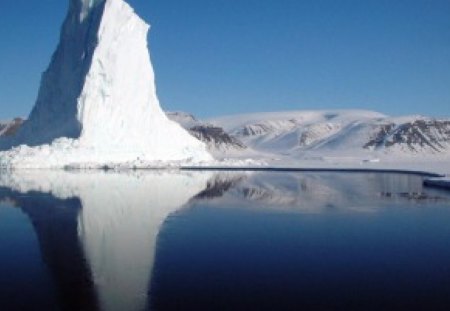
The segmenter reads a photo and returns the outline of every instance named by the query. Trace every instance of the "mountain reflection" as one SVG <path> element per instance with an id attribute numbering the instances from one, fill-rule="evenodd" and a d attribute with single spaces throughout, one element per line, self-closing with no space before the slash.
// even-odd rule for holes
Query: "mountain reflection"
<path id="1" fill-rule="evenodd" d="M 37 235 L 44 260 L 52 277 L 61 310 L 93 310 L 112 311 L 117 310 L 132 311 L 145 310 L 156 305 L 160 311 L 173 302 L 170 288 L 177 287 L 163 280 L 156 282 L 152 278 L 157 249 L 165 242 L 159 236 L 161 228 L 170 215 L 187 206 L 202 205 L 224 208 L 233 207 L 280 210 L 314 213 L 325 212 L 331 209 L 349 211 L 372 211 L 405 200 L 409 202 L 439 201 L 450 202 L 447 194 L 422 189 L 422 177 L 397 174 L 275 173 L 258 173 L 242 172 L 226 173 L 173 171 L 97 172 L 52 171 L 14 171 L 0 174 L 0 200 L 21 208 L 33 225 Z M 151 283 L 156 289 L 149 288 Z"/>
<path id="2" fill-rule="evenodd" d="M 294 212 L 319 213 L 325 212 L 331 209 L 343 211 L 362 212 L 376 211 L 394 204 L 402 204 L 406 201 L 410 203 L 443 202 L 450 203 L 450 197 L 445 192 L 428 189 L 424 189 L 422 177 L 417 175 L 380 173 L 347 173 L 325 172 L 266 172 L 250 173 L 222 172 L 211 177 L 206 188 L 196 196 L 195 200 L 207 200 L 209 205 L 217 207 L 231 207 L 236 206 L 252 208 Z"/>

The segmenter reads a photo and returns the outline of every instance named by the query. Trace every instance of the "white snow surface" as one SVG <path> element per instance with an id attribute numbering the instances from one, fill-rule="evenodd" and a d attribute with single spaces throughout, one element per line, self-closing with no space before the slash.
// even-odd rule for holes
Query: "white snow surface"
<path id="1" fill-rule="evenodd" d="M 250 125 L 260 124 L 262 122 L 266 122 L 276 128 L 284 129 L 295 124 L 300 124 L 305 125 L 328 121 L 346 121 L 381 118 L 385 118 L 387 116 L 376 111 L 361 110 L 300 110 L 296 111 L 263 112 L 246 114 L 225 116 L 214 118 L 207 120 L 211 123 L 223 126 L 228 131 L 238 130 Z"/>
<path id="2" fill-rule="evenodd" d="M 242 141 L 248 146 L 256 150 L 276 154 L 289 154 L 298 148 L 309 147 L 335 135 L 342 132 L 348 126 L 362 123 L 368 120 L 384 119 L 386 116 L 377 112 L 362 110 L 314 110 L 312 111 L 293 111 L 260 113 L 221 117 L 208 120 L 211 123 L 225 128 L 229 133 L 235 136 Z"/>
<path id="3" fill-rule="evenodd" d="M 191 136 L 179 125 L 169 120 L 161 109 L 156 93 L 153 70 L 147 46 L 147 36 L 149 25 L 136 15 L 132 8 L 122 0 L 71 0 L 69 12 L 62 28 L 61 39 L 48 70 L 44 73 L 37 102 L 28 120 L 13 139 L 5 145 L 13 148 L 0 153 L 0 167 L 31 168 L 95 167 L 108 166 L 165 166 L 208 162 L 212 160 L 204 144 Z"/>
<path id="4" fill-rule="evenodd" d="M 406 124 L 423 121 L 432 122 L 437 120 L 428 117 L 418 116 L 389 117 L 377 112 L 362 110 L 316 110 L 314 111 L 293 111 L 247 114 L 214 118 L 206 120 L 213 124 L 220 126 L 255 150 L 281 155 L 289 155 L 295 158 L 305 153 L 323 155 L 329 154 L 350 156 L 356 153 L 375 154 L 373 148 L 365 147 L 378 133 L 385 125 L 391 125 L 395 130 Z M 441 153 L 428 145 L 422 146 L 418 143 L 409 144 L 403 143 L 396 143 L 378 153 L 422 156 L 427 153 Z M 450 141 L 446 135 L 435 128 L 433 133 L 421 133 L 423 140 L 429 139 L 431 143 L 437 143 L 432 140 L 437 140 L 441 151 L 450 150 L 450 145 L 445 141 Z"/>

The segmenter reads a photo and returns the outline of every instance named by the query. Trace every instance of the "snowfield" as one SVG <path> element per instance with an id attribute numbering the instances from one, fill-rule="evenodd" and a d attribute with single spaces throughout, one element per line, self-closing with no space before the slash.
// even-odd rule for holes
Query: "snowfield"
<path id="1" fill-rule="evenodd" d="M 402 152 L 406 155 L 422 154 L 444 154 L 450 151 L 450 120 L 440 120 L 419 116 L 410 116 L 395 118 L 389 117 L 377 112 L 361 110 L 339 110 L 321 111 L 295 111 L 249 114 L 215 118 L 207 120 L 211 123 L 220 126 L 249 146 L 257 150 L 296 156 L 306 151 L 313 153 L 317 151 L 324 154 L 335 153 L 350 156 L 360 152 L 371 153 L 378 151 L 385 154 Z"/>
<path id="2" fill-rule="evenodd" d="M 421 116 L 390 117 L 377 112 L 361 110 L 319 110 L 315 111 L 293 111 L 249 114 L 212 118 L 205 121 L 217 126 L 221 126 L 231 135 L 242 142 L 273 167 L 311 168 L 376 169 L 397 169 L 434 172 L 440 174 L 450 174 L 450 119 L 437 119 Z M 247 156 L 244 151 L 243 156 Z"/>

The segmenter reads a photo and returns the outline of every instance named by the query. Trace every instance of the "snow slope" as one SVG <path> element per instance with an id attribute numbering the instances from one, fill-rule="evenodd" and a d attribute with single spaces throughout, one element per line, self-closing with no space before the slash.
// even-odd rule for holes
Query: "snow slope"
<path id="1" fill-rule="evenodd" d="M 336 111 L 296 111 L 252 114 L 223 117 L 207 120 L 212 123 L 225 128 L 230 134 L 235 136 L 245 144 L 256 150 L 281 155 L 296 157 L 303 155 L 331 155 L 348 156 L 356 155 L 373 156 L 391 155 L 413 156 L 450 155 L 450 120 L 440 120 L 419 116 L 411 116 L 396 118 L 392 118 L 376 112 L 360 110 L 338 110 Z"/>
<path id="2" fill-rule="evenodd" d="M 376 112 L 352 110 L 350 111 L 295 111 L 251 114 L 222 117 L 209 120 L 208 121 L 219 126 L 223 126 L 226 130 L 249 146 L 257 150 L 275 153 L 287 153 L 299 147 L 305 147 L 331 136 L 341 131 L 348 125 L 357 122 L 386 117 Z"/>
<path id="3" fill-rule="evenodd" d="M 238 155 L 244 152 L 249 153 L 248 147 L 235 137 L 226 132 L 222 127 L 216 126 L 199 120 L 192 115 L 184 112 L 166 112 L 168 118 L 178 123 L 190 133 L 194 137 L 203 142 L 207 145 L 209 151 L 214 155 L 216 159 L 222 159 L 227 156 Z"/>
<path id="4" fill-rule="evenodd" d="M 27 121 L 14 138 L 1 141 L 2 149 L 16 148 L 0 154 L 0 167 L 36 168 L 47 167 L 95 167 L 107 165 L 145 166 L 152 165 L 166 165 L 170 162 L 185 163 L 208 161 L 212 159 L 206 150 L 206 146 L 190 135 L 176 123 L 169 120 L 161 109 L 156 94 L 153 71 L 147 46 L 147 34 L 149 26 L 135 14 L 132 8 L 122 0 L 70 0 L 69 12 L 63 25 L 59 44 L 48 69 L 43 76 L 37 101 Z"/>
<path id="5" fill-rule="evenodd" d="M 179 124 L 184 128 L 187 130 L 193 127 L 198 126 L 204 125 L 205 123 L 199 120 L 193 115 L 189 113 L 178 111 L 174 111 L 176 112 L 166 112 L 167 117 L 171 120 L 178 123 Z"/>

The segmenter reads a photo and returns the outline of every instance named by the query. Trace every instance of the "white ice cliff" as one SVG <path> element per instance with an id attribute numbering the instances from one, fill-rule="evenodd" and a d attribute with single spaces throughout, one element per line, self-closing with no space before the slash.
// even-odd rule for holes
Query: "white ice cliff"
<path id="1" fill-rule="evenodd" d="M 70 0 L 69 11 L 62 28 L 60 42 L 48 68 L 42 77 L 38 98 L 28 120 L 14 137 L 0 142 L 0 150 L 7 150 L 0 153 L 0 166 L 26 168 L 59 167 L 97 167 L 106 165 L 139 166 L 176 164 L 209 161 L 211 157 L 203 144 L 191 136 L 177 124 L 169 120 L 161 109 L 156 93 L 153 70 L 147 45 L 148 26 L 124 0 Z"/>

